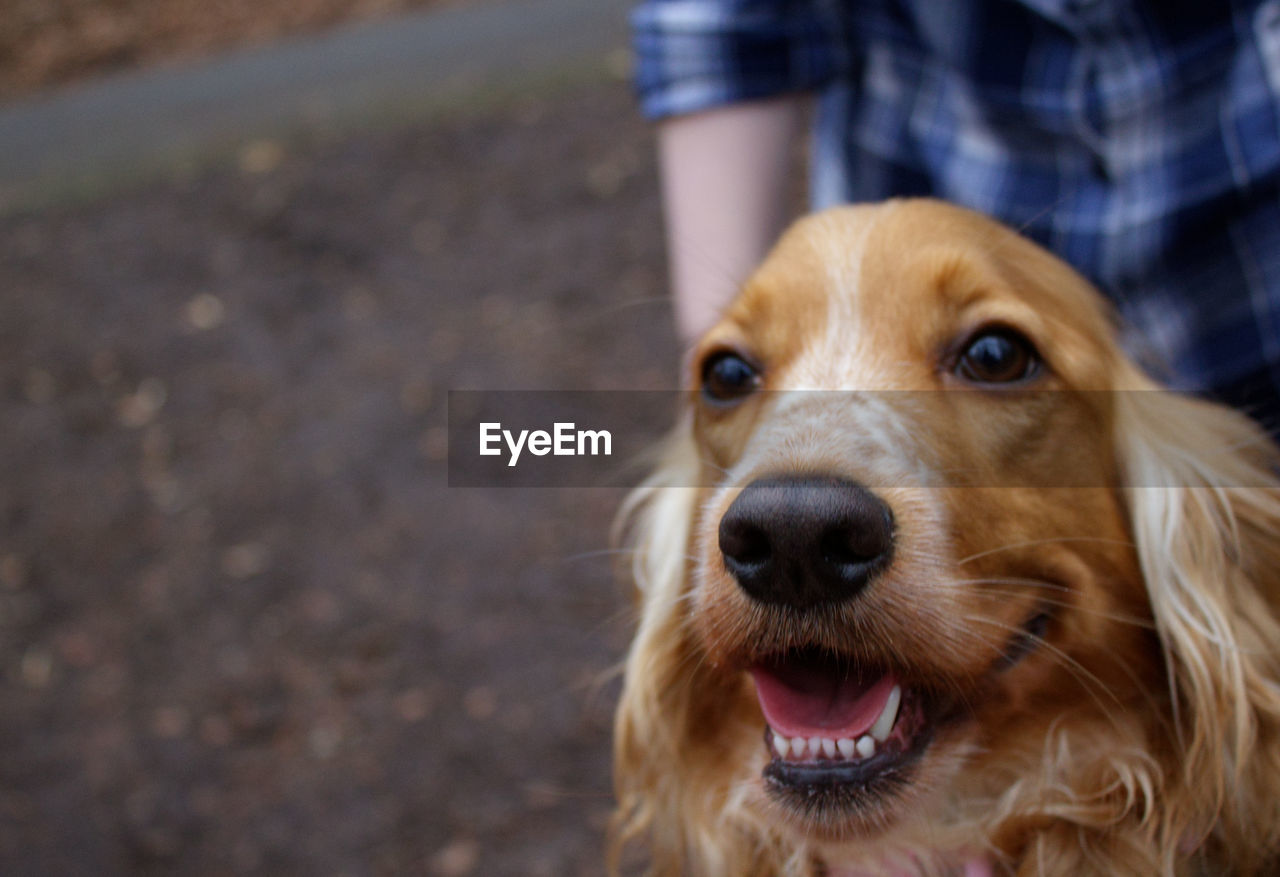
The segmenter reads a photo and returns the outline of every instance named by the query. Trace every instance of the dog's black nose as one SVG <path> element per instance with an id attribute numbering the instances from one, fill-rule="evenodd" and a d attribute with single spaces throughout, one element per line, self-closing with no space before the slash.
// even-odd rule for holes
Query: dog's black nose
<path id="1" fill-rule="evenodd" d="M 843 479 L 815 477 L 771 477 L 757 480 L 743 489 L 724 515 L 719 526 L 719 544 L 727 568 L 745 592 L 761 602 L 804 608 L 843 601 L 857 594 L 891 558 L 893 547 L 893 518 L 889 506 L 864 487 Z"/>

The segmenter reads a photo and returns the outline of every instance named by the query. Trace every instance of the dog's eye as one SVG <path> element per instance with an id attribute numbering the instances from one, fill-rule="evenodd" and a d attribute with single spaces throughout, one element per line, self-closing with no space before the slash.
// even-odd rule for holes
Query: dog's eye
<path id="1" fill-rule="evenodd" d="M 983 332 L 970 340 L 960 356 L 955 369 L 958 376 L 975 383 L 1010 383 L 1026 379 L 1034 375 L 1039 367 L 1039 359 L 1031 342 L 1012 330 L 1001 328 Z"/>
<path id="2" fill-rule="evenodd" d="M 751 393 L 760 385 L 760 376 L 756 368 L 739 355 L 725 351 L 711 356 L 704 364 L 702 372 L 702 389 L 705 396 L 714 402 L 732 402 Z"/>

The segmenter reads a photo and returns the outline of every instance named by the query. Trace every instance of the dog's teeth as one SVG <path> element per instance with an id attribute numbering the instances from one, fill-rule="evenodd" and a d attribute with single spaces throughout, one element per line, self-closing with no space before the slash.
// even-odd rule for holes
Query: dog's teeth
<path id="1" fill-rule="evenodd" d="M 869 734 L 874 740 L 882 743 L 887 740 L 892 730 L 897 714 L 901 699 L 901 687 L 895 684 L 888 697 L 884 709 L 871 728 Z"/>
<path id="2" fill-rule="evenodd" d="M 824 758 L 834 760 L 839 759 L 858 761 L 871 757 L 877 750 L 877 741 L 869 734 L 864 734 L 856 739 L 846 738 L 796 737 L 790 738 L 772 731 L 770 746 L 778 758 L 800 760 Z"/>

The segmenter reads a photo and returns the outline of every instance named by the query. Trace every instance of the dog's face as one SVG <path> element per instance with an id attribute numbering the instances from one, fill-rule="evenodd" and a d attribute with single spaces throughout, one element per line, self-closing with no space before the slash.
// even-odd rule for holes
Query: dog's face
<path id="1" fill-rule="evenodd" d="M 1099 297 L 1067 268 L 1018 236 L 968 213 L 927 201 L 831 211 L 803 221 L 788 234 L 691 357 L 690 379 L 696 398 L 692 427 L 706 488 L 692 528 L 693 569 L 688 618 L 697 649 L 739 702 L 707 734 L 719 737 L 753 790 L 754 805 L 811 836 L 834 841 L 872 836 L 929 812 L 941 798 L 988 782 L 993 757 L 1011 764 L 1041 748 L 1051 726 L 1071 711 L 1105 713 L 1160 689 L 1158 647 L 1117 481 L 1112 391 L 1124 384 L 1125 367 Z"/>
<path id="2" fill-rule="evenodd" d="M 1246 418 L 1218 406 L 1159 390 L 1121 353 L 1100 295 L 1056 258 L 988 219 L 934 202 L 910 201 L 824 212 L 794 225 L 689 359 L 689 407 L 654 478 L 634 494 L 626 514 L 642 605 L 614 734 L 619 800 L 614 849 L 647 837 L 655 873 L 834 875 L 842 863 L 898 874 L 951 872 L 975 852 L 986 861 L 1045 874 L 1175 873 L 1192 856 L 1194 873 L 1276 873 L 1280 842 L 1280 453 Z"/>

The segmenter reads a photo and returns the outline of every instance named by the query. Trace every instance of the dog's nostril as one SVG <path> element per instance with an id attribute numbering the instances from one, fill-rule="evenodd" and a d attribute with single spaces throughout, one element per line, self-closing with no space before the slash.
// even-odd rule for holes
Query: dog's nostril
<path id="1" fill-rule="evenodd" d="M 868 491 L 857 486 L 854 490 L 841 497 L 841 507 L 836 521 L 823 531 L 819 539 L 819 552 L 827 563 L 838 565 L 858 565 L 874 562 L 893 548 L 893 522 L 886 505 Z"/>
<path id="2" fill-rule="evenodd" d="M 749 522 L 731 519 L 727 517 L 721 524 L 719 532 L 719 546 L 726 559 L 740 566 L 755 566 L 766 562 L 770 559 L 771 548 L 768 534 L 764 529 Z"/>
<path id="3" fill-rule="evenodd" d="M 851 482 L 833 478 L 796 477 L 760 479 L 742 490 L 720 521 L 719 544 L 726 568 L 744 591 L 760 601 L 802 607 L 844 600 L 859 592 L 890 559 L 893 547 L 893 522 L 888 507 L 871 492 Z"/>
<path id="4" fill-rule="evenodd" d="M 863 530 L 840 527 L 830 529 L 822 535 L 819 545 L 819 552 L 824 562 L 837 566 L 862 565 L 878 557 L 883 551 L 874 537 L 869 537 Z"/>

